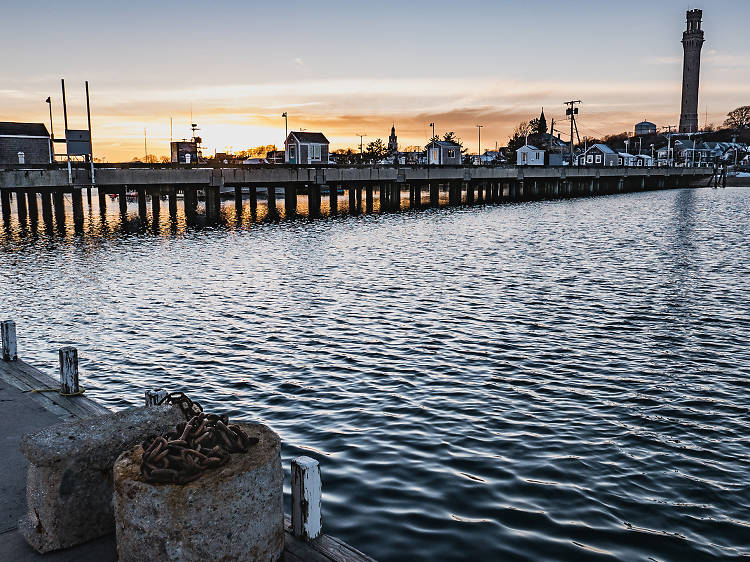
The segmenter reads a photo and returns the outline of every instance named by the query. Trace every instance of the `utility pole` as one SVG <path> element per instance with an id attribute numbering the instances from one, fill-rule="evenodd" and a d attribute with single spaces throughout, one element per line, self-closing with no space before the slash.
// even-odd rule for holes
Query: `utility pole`
<path id="1" fill-rule="evenodd" d="M 363 151 L 363 139 L 365 135 L 366 137 L 366 133 L 356 133 L 358 134 L 356 135 L 360 137 L 360 158 L 361 162 L 364 162 Z"/>
<path id="2" fill-rule="evenodd" d="M 582 103 L 581 100 L 572 100 L 563 103 L 567 106 L 566 110 L 566 114 L 570 120 L 570 166 L 574 165 L 573 164 L 573 157 L 574 153 L 573 138 L 574 126 L 576 129 L 577 134 L 577 126 L 575 123 L 575 115 L 577 115 L 579 111 L 574 105 Z"/>
<path id="3" fill-rule="evenodd" d="M 282 118 L 283 116 L 285 120 L 285 143 L 288 136 L 288 117 L 287 112 L 283 112 L 282 114 Z"/>
<path id="4" fill-rule="evenodd" d="M 481 129 L 484 125 L 477 124 L 476 126 L 478 129 L 478 164 L 481 165 Z"/>
<path id="5" fill-rule="evenodd" d="M 144 130 L 144 163 L 146 163 L 148 154 L 147 147 L 147 132 L 145 127 Z"/>

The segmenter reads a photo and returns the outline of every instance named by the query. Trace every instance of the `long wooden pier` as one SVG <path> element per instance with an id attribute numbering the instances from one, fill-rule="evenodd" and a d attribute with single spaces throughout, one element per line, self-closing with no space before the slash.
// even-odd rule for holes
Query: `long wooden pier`
<path id="1" fill-rule="evenodd" d="M 38 389 L 59 389 L 62 382 L 18 358 L 14 323 L 12 331 L 7 329 L 8 323 L 3 321 L 2 340 L 2 356 L 0 360 L 0 400 L 3 404 L 3 414 L 0 418 L 0 474 L 4 475 L 0 489 L 0 502 L 5 507 L 0 514 L 0 560 L 27 561 L 39 560 L 57 562 L 77 560 L 117 561 L 114 535 L 106 536 L 72 548 L 43 555 L 38 554 L 27 545 L 18 530 L 17 522 L 26 510 L 25 488 L 27 464 L 19 449 L 20 436 L 55 423 L 106 414 L 109 410 L 84 394 L 69 396 L 55 392 L 38 392 Z M 322 534 L 313 540 L 305 540 L 294 534 L 290 517 L 285 517 L 284 525 L 285 535 L 283 562 L 376 562 L 371 558 L 333 536 Z M 61 364 L 61 379 L 65 381 L 65 375 Z"/>
<path id="2" fill-rule="evenodd" d="M 237 211 L 241 211 L 247 197 L 251 213 L 256 213 L 259 192 L 265 192 L 269 216 L 280 216 L 276 192 L 283 188 L 284 217 L 298 216 L 298 197 L 307 197 L 307 215 L 312 218 L 320 216 L 322 197 L 328 196 L 331 215 L 338 212 L 340 194 L 348 198 L 349 213 L 390 212 L 441 206 L 482 205 L 505 202 L 599 195 L 648 190 L 707 185 L 715 172 L 708 168 L 610 168 L 442 166 L 438 167 L 418 166 L 313 167 L 277 166 L 238 168 L 191 168 L 159 167 L 139 168 L 97 167 L 94 182 L 88 169 L 74 169 L 70 175 L 66 168 L 14 168 L 0 171 L 0 204 L 3 219 L 8 225 L 14 200 L 19 223 L 35 225 L 39 220 L 39 207 L 45 225 L 64 225 L 66 216 L 64 196 L 71 193 L 74 227 L 81 232 L 84 223 L 83 197 L 85 192 L 90 204 L 92 188 L 96 187 L 101 214 L 107 213 L 107 194 L 117 194 L 120 214 L 127 220 L 127 193 L 135 193 L 138 201 L 138 214 L 145 222 L 149 198 L 153 216 L 159 216 L 162 197 L 167 197 L 169 217 L 175 219 L 178 212 L 178 196 L 182 197 L 186 222 L 190 224 L 197 220 L 199 196 L 205 200 L 205 220 L 212 222 L 219 220 L 222 195 L 232 194 Z"/>

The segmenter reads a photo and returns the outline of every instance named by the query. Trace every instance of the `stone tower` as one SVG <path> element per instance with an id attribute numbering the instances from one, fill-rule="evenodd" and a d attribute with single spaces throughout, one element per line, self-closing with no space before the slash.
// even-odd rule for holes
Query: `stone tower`
<path id="1" fill-rule="evenodd" d="M 701 28 L 702 16 L 702 10 L 696 9 L 687 11 L 687 28 L 683 33 L 682 41 L 684 53 L 681 114 L 679 128 L 679 132 L 698 132 L 698 99 L 700 64 L 701 49 L 704 42 L 704 33 Z"/>

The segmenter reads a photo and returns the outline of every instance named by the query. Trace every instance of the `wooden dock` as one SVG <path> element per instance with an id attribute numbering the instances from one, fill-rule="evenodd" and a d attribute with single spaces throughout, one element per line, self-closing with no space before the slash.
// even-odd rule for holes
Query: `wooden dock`
<path id="1" fill-rule="evenodd" d="M 93 180 L 89 169 L 76 169 L 69 175 L 67 170 L 54 167 L 24 169 L 17 166 L 0 171 L 0 204 L 3 220 L 8 224 L 14 200 L 19 223 L 34 226 L 39 223 L 39 208 L 45 226 L 64 228 L 66 216 L 64 195 L 71 194 L 74 229 L 81 233 L 84 223 L 83 198 L 84 190 L 91 206 L 92 188 L 96 188 L 101 215 L 107 214 L 108 194 L 118 195 L 117 202 L 123 221 L 127 221 L 126 193 L 136 193 L 140 220 L 146 221 L 149 199 L 153 216 L 159 216 L 162 197 L 167 199 L 170 219 L 176 220 L 180 198 L 187 224 L 195 224 L 198 218 L 198 196 L 205 200 L 205 222 L 217 222 L 220 217 L 222 193 L 231 193 L 239 216 L 247 197 L 252 215 L 257 211 L 259 190 L 266 193 L 269 217 L 280 216 L 275 190 L 282 188 L 284 216 L 289 218 L 298 216 L 298 197 L 307 197 L 307 214 L 311 219 L 320 216 L 323 193 L 327 194 L 332 215 L 339 211 L 338 193 L 346 194 L 349 213 L 394 212 L 405 208 L 416 210 L 441 206 L 446 198 L 449 206 L 491 205 L 506 202 L 589 196 L 694 186 L 707 186 L 716 174 L 711 168 L 607 168 L 450 166 L 410 166 L 310 167 L 278 165 L 274 166 L 239 168 L 158 167 L 136 168 L 98 167 Z"/>
<path id="2" fill-rule="evenodd" d="M 94 560 L 98 562 L 117 561 L 114 534 L 68 549 L 43 555 L 37 554 L 24 541 L 17 529 L 17 520 L 26 512 L 25 495 L 26 462 L 18 447 L 21 435 L 55 423 L 104 414 L 110 411 L 84 394 L 76 396 L 64 396 L 57 392 L 32 392 L 36 389 L 60 389 L 61 382 L 20 359 L 10 360 L 1 359 L 0 364 L 0 398 L 4 411 L 0 425 L 3 438 L 0 442 L 0 473 L 4 475 L 0 491 L 0 502 L 4 507 L 0 523 L 0 560 L 60 562 Z M 291 521 L 288 515 L 285 519 L 285 548 L 283 558 L 284 562 L 375 562 L 371 558 L 336 538 L 323 534 L 312 540 L 304 540 L 295 536 L 292 530 Z"/>

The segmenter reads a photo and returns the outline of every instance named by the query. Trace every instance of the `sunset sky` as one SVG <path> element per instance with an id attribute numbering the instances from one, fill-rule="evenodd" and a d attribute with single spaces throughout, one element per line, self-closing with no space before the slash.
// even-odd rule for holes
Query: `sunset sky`
<path id="1" fill-rule="evenodd" d="M 433 120 L 439 133 L 454 130 L 472 152 L 477 148 L 476 124 L 482 124 L 482 148 L 505 144 L 516 123 L 538 115 L 540 107 L 565 130 L 563 100 L 582 99 L 579 127 L 582 135 L 596 136 L 628 130 L 643 117 L 661 126 L 678 124 L 682 62 L 681 36 L 687 8 L 703 7 L 705 32 L 699 105 L 701 122 L 721 123 L 729 109 L 750 104 L 750 62 L 747 23 L 750 19 L 748 0 L 714 0 L 700 4 L 672 0 L 615 2 L 589 1 L 444 1 L 194 2 L 189 1 L 63 2 L 30 1 L 4 5 L 0 74 L 0 120 L 50 123 L 45 98 L 52 95 L 56 134 L 63 133 L 60 78 L 66 78 L 71 128 L 85 128 L 84 79 L 91 87 L 95 155 L 110 161 L 129 160 L 144 153 L 144 127 L 147 132 L 148 152 L 159 156 L 168 154 L 171 116 L 175 138 L 189 137 L 190 107 L 208 153 L 284 142 L 283 110 L 289 113 L 289 129 L 322 130 L 335 148 L 359 145 L 358 133 L 366 134 L 365 141 L 387 137 L 391 123 L 395 123 L 401 147 L 425 143 Z"/>

